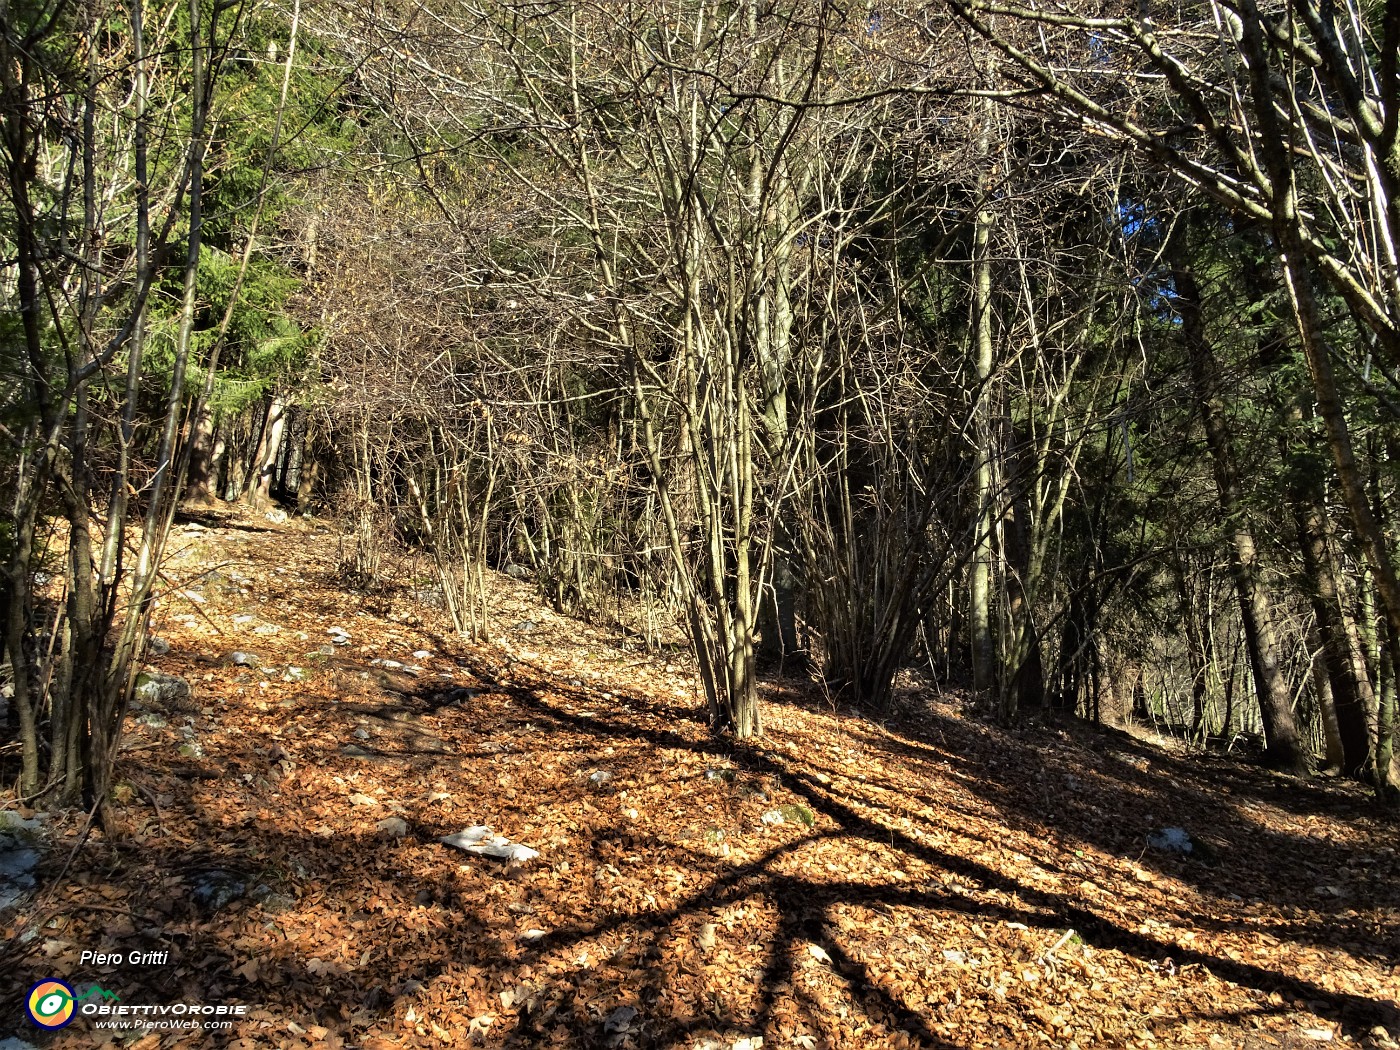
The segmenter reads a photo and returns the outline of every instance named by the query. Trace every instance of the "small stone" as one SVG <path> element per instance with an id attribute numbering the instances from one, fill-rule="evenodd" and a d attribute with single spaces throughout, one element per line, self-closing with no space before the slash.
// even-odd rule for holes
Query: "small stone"
<path id="1" fill-rule="evenodd" d="M 376 828 L 384 837 L 396 840 L 404 839 L 408 832 L 408 825 L 402 818 L 393 816 L 377 821 Z"/>
<path id="2" fill-rule="evenodd" d="M 25 847 L 0 849 L 0 911 L 22 904 L 36 884 L 33 872 L 38 865 L 40 857 L 38 850 Z M 7 835 L 0 842 L 9 845 L 13 840 Z"/>
<path id="3" fill-rule="evenodd" d="M 1167 827 L 1150 832 L 1147 837 L 1148 845 L 1155 849 L 1184 854 L 1189 854 L 1193 852 L 1194 844 L 1189 834 L 1185 829 L 1178 827 Z"/>
<path id="4" fill-rule="evenodd" d="M 415 601 L 422 605 L 433 608 L 444 608 L 446 604 L 444 591 L 439 587 L 424 587 L 412 589 L 409 594 Z"/>
<path id="5" fill-rule="evenodd" d="M 635 1008 L 628 1006 L 621 1006 L 612 1011 L 604 1021 L 604 1031 L 609 1034 L 620 1035 L 627 1033 L 632 1029 L 633 1023 L 639 1013 Z"/>
<path id="6" fill-rule="evenodd" d="M 708 953 L 713 951 L 717 945 L 717 925 L 713 923 L 706 923 L 701 926 L 697 935 L 697 945 L 702 952 Z"/>
<path id="7" fill-rule="evenodd" d="M 352 735 L 357 739 L 363 741 L 369 740 L 371 737 L 371 733 L 362 727 L 355 729 Z"/>
<path id="8" fill-rule="evenodd" d="M 235 875 L 225 871 L 214 870 L 199 874 L 191 880 L 191 898 L 207 912 L 215 912 L 244 895 L 246 887 Z"/>
<path id="9" fill-rule="evenodd" d="M 137 676 L 135 690 L 135 699 L 151 707 L 176 711 L 186 708 L 193 697 L 190 684 L 185 678 L 154 671 L 145 671 Z"/>
<path id="10" fill-rule="evenodd" d="M 378 801 L 372 797 L 362 793 L 355 793 L 350 796 L 349 801 L 353 804 L 361 806 L 373 806 L 378 805 Z"/>
<path id="11" fill-rule="evenodd" d="M 431 651 L 425 650 L 418 650 L 413 652 L 414 658 L 421 660 L 430 658 L 433 655 Z"/>
<path id="12" fill-rule="evenodd" d="M 260 905 L 264 912 L 272 914 L 282 913 L 290 910 L 296 906 L 296 899 L 288 895 L 276 892 L 272 887 L 266 884 L 260 884 L 251 891 L 249 896 Z"/>
<path id="13" fill-rule="evenodd" d="M 230 656 L 229 660 L 232 665 L 254 668 L 261 664 L 261 659 L 255 654 L 242 651 L 235 651 Z"/>
<path id="14" fill-rule="evenodd" d="M 171 646 L 169 641 L 162 637 L 153 635 L 149 639 L 147 645 L 148 652 L 155 656 L 162 656 L 167 654 L 171 651 Z"/>
<path id="15" fill-rule="evenodd" d="M 518 633 L 528 633 L 534 631 L 537 625 L 531 620 L 527 619 L 515 625 L 514 630 Z"/>

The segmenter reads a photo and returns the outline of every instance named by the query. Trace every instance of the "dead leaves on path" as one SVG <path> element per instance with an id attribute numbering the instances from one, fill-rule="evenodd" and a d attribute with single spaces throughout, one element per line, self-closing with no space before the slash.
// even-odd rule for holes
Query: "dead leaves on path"
<path id="1" fill-rule="evenodd" d="M 295 529 L 250 534 L 231 527 L 200 532 L 171 571 L 179 580 L 235 558 L 240 577 L 223 589 L 205 585 L 198 617 L 171 598 L 159 628 L 173 647 L 156 665 L 193 682 L 196 711 L 132 722 L 118 777 L 128 838 L 91 844 L 49 902 L 53 918 L 4 988 L 55 974 L 112 988 L 128 1002 L 192 999 L 255 1004 L 254 1016 L 233 1034 L 201 1037 L 216 1046 L 598 1046 L 603 1047 L 1228 1046 L 1363 1038 L 1378 1024 L 1397 1028 L 1395 921 L 1400 894 L 1393 830 L 1372 822 L 1347 787 L 1275 783 L 1267 774 L 1165 754 L 1123 737 L 1033 730 L 1009 735 L 931 705 L 902 733 L 791 703 L 769 705 L 767 737 L 751 748 L 722 748 L 708 736 L 678 656 L 651 659 L 535 606 L 524 586 L 497 580 L 499 621 L 530 624 L 529 635 L 478 648 L 451 642 L 405 591 L 373 612 L 329 580 L 334 538 Z M 474 824 L 539 850 L 540 858 L 512 866 L 453 850 L 437 840 Z M 1210 845 L 1212 864 L 1147 849 L 1147 832 L 1178 823 Z M 82 969 L 78 951 L 169 949 L 164 967 Z M 53 1045 L 89 1046 L 97 1033 L 75 1028 Z M 227 662 L 231 650 L 256 653 L 255 667 Z M 187 1033 L 139 1045 L 198 1045 Z"/>

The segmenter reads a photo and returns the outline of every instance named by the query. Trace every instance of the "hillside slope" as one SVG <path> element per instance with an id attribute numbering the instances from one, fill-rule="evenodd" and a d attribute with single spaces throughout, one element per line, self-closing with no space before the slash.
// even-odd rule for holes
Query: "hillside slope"
<path id="1" fill-rule="evenodd" d="M 953 704 L 914 696 L 907 725 L 885 727 L 833 711 L 811 685 L 790 681 L 768 690 L 765 737 L 744 747 L 712 740 L 683 659 L 645 654 L 613 635 L 537 608 L 526 585 L 495 579 L 499 643 L 462 645 L 407 584 L 368 598 L 341 590 L 334 577 L 336 536 L 311 526 L 209 517 L 180 528 L 156 632 L 172 646 L 152 666 L 192 682 L 194 696 L 133 710 L 117 791 L 125 835 L 91 839 L 60 878 L 82 820 L 54 821 L 37 897 L 0 917 L 8 941 L 0 987 L 9 1003 L 47 975 L 116 992 L 125 1003 L 191 1001 L 253 1004 L 232 1033 L 149 1034 L 132 1045 L 321 1046 L 899 1047 L 1391 1045 L 1400 1034 L 1400 870 L 1395 827 L 1377 820 L 1361 790 L 1326 782 L 1299 784 L 1227 760 L 1173 754 L 1125 735 L 1069 726 L 1003 731 L 962 717 Z M 539 859 L 512 867 L 441 845 L 439 837 L 481 824 L 539 851 Z M 161 965 L 89 966 L 80 952 L 169 951 Z M 1149 846 L 1149 834 L 1180 826 L 1198 843 L 1191 856 Z M 100 1035 L 81 1018 L 49 1045 L 88 1046 Z M 7 1007 L 0 1032 L 44 1042 Z"/>

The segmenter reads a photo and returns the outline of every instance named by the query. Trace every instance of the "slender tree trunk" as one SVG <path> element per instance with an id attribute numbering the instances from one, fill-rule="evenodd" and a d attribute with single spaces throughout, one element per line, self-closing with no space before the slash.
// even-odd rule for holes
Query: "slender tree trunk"
<path id="1" fill-rule="evenodd" d="M 1174 566 L 1181 619 L 1186 638 L 1188 663 L 1191 679 L 1192 709 L 1191 738 L 1195 740 L 1203 738 L 1208 688 L 1208 676 L 1211 658 L 1209 625 L 1202 629 L 1201 620 L 1189 589 L 1185 569 L 1179 552 L 1174 561 Z"/>
<path id="2" fill-rule="evenodd" d="M 1010 658 L 1006 671 L 1010 672 L 1009 687 L 1016 692 L 1015 705 L 1020 708 L 1039 709 L 1046 703 L 1042 646 L 1035 623 L 1028 585 L 1040 576 L 1031 541 L 1031 505 L 1025 491 L 1026 480 L 1023 475 L 1017 482 L 1017 495 L 1013 498 L 1009 519 L 1003 525 L 1008 571 L 1006 575 L 1007 613 L 1010 623 L 1010 637 L 1007 651 Z"/>
<path id="3" fill-rule="evenodd" d="M 1320 653 L 1311 660 L 1311 673 L 1324 742 L 1325 767 L 1340 771 L 1346 768 L 1345 751 L 1337 718 L 1332 686 L 1325 663 Z M 1315 631 L 1312 643 L 1316 651 L 1324 648 L 1320 636 Z"/>
<path id="4" fill-rule="evenodd" d="M 1303 562 L 1321 649 L 1322 664 L 1330 687 L 1331 712 L 1342 751 L 1339 767 L 1348 777 L 1367 776 L 1372 756 L 1366 713 L 1373 704 L 1368 676 L 1357 674 L 1360 654 L 1352 651 L 1351 639 L 1343 621 L 1342 600 L 1327 539 L 1328 524 L 1318 502 L 1310 500 L 1302 506 L 1294 504 L 1295 519 L 1301 541 Z"/>
<path id="5" fill-rule="evenodd" d="M 1220 398 L 1220 379 L 1214 349 L 1206 335 L 1202 318 L 1200 291 L 1182 245 L 1176 245 L 1173 263 L 1173 280 L 1195 391 L 1203 417 L 1222 514 L 1230 529 L 1230 562 L 1266 740 L 1266 761 L 1279 768 L 1301 773 L 1308 771 L 1308 757 L 1293 715 L 1291 694 L 1282 671 L 1280 652 L 1267 593 L 1260 577 L 1261 567 L 1253 534 L 1247 524 L 1242 488 L 1235 463 L 1229 427 Z"/>
<path id="6" fill-rule="evenodd" d="M 974 489 L 973 550 L 969 565 L 969 600 L 968 623 L 974 690 L 981 697 L 991 697 L 996 691 L 996 650 L 991 606 L 995 488 L 991 377 L 994 345 L 992 332 L 990 234 L 994 219 L 993 213 L 984 208 L 978 211 L 974 233 L 973 265 L 972 364 L 977 383 L 974 427 L 977 461 Z"/>
<path id="7" fill-rule="evenodd" d="M 209 502 L 218 497 L 216 447 L 218 424 L 214 412 L 207 403 L 201 405 L 193 430 L 185 496 L 192 501 Z"/>
<path id="8" fill-rule="evenodd" d="M 309 514 L 311 505 L 320 481 L 322 466 L 317 447 L 318 437 L 318 425 L 316 416 L 308 416 L 303 439 L 297 484 L 296 503 L 297 512 L 304 515 Z"/>
<path id="9" fill-rule="evenodd" d="M 256 506 L 263 506 L 269 502 L 285 431 L 288 406 L 281 396 L 274 396 L 271 401 L 267 421 L 263 429 L 263 438 L 255 459 L 254 482 L 249 487 L 249 500 Z"/>

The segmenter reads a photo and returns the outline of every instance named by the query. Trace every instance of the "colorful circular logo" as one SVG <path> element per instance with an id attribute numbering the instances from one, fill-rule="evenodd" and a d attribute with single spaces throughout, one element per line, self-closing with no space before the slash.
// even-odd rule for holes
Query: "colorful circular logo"
<path id="1" fill-rule="evenodd" d="M 74 990 L 65 982 L 51 977 L 38 983 L 31 988 L 26 1001 L 26 1011 L 31 1021 L 39 1027 L 49 1029 L 60 1029 L 72 1022 L 76 1013 Z"/>

